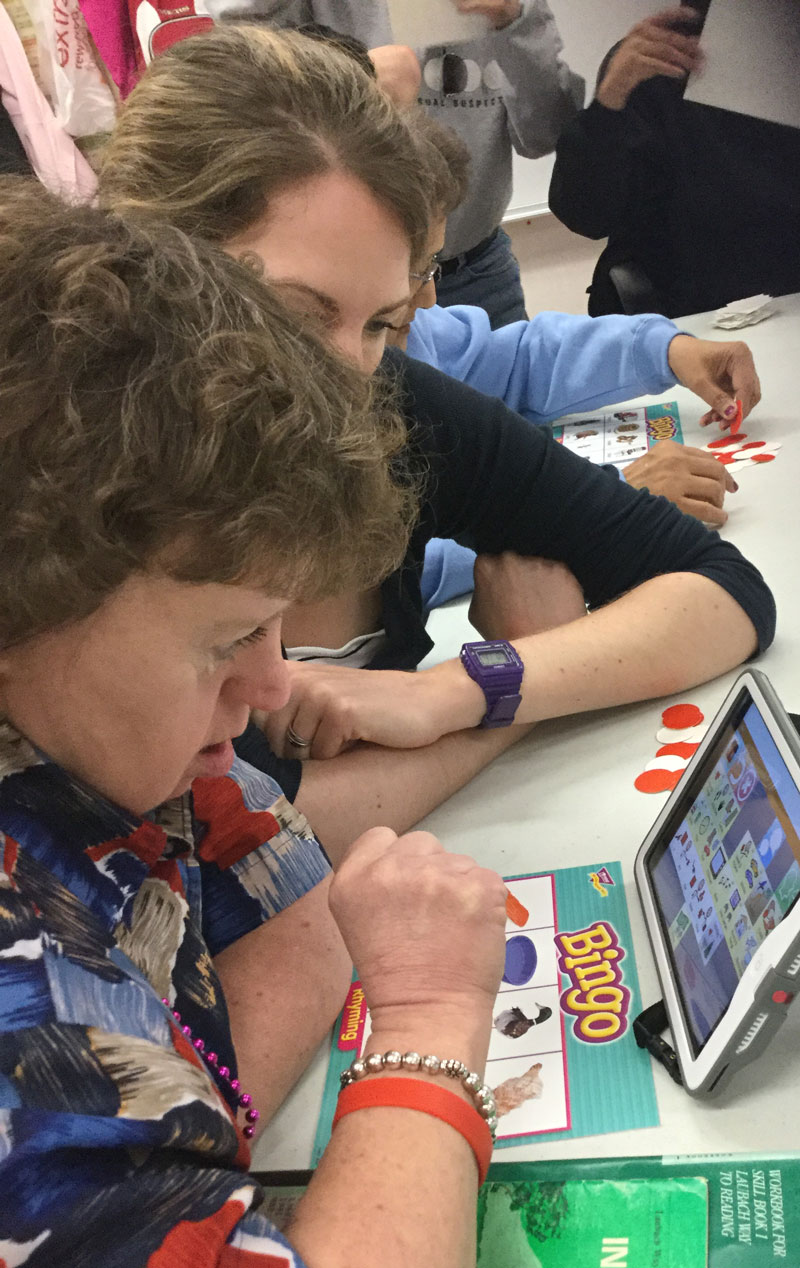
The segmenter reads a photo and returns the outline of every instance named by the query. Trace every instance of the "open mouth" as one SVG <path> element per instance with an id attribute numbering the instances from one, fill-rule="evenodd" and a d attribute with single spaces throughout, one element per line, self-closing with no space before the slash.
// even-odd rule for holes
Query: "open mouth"
<path id="1" fill-rule="evenodd" d="M 207 777 L 214 777 L 224 775 L 229 771 L 235 759 L 235 753 L 231 740 L 226 740 L 205 746 L 198 752 L 194 768 L 195 774 Z"/>

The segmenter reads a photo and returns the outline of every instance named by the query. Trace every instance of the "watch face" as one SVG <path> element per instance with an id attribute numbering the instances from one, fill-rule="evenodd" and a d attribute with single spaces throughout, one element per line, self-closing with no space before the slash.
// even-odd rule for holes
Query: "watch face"
<path id="1" fill-rule="evenodd" d="M 504 648 L 482 650 L 477 652 L 477 657 L 482 667 L 490 667 L 510 663 L 510 657 Z"/>

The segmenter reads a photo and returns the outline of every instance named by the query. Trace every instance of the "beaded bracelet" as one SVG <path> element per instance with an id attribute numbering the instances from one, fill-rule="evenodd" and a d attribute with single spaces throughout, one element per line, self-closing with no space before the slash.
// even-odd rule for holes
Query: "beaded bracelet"
<path id="1" fill-rule="evenodd" d="M 443 1060 L 433 1055 L 422 1056 L 415 1052 L 402 1053 L 393 1050 L 383 1054 L 373 1053 L 353 1061 L 349 1067 L 340 1074 L 340 1090 L 370 1074 L 401 1069 L 414 1073 L 424 1073 L 434 1077 L 439 1074 L 459 1080 L 474 1101 L 475 1107 L 488 1126 L 494 1144 L 498 1122 L 494 1093 L 481 1079 L 477 1073 L 471 1071 L 459 1060 L 452 1058 Z"/>

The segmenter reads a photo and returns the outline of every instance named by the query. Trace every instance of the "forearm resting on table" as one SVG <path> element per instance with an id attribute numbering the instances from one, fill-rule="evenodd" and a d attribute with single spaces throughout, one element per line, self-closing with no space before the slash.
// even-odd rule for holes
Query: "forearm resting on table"
<path id="1" fill-rule="evenodd" d="M 241 1086 L 250 1091 L 261 1115 L 258 1131 L 268 1123 L 308 1064 L 315 1050 L 332 1026 L 344 1002 L 351 979 L 352 962 L 328 906 L 330 876 L 282 912 L 232 944 L 214 958 L 228 1008 Z"/>
<path id="2" fill-rule="evenodd" d="M 586 619 L 577 620 L 553 630 L 513 641 L 526 666 L 517 721 L 527 723 L 664 696 L 712 679 L 742 663 L 757 650 L 757 632 L 743 609 L 721 586 L 698 573 L 673 573 L 649 580 Z M 450 698 L 448 726 L 458 729 L 476 725 L 485 709 L 483 694 L 478 686 L 465 678 L 459 662 L 448 662 L 424 673 L 449 678 Z"/>
<path id="3" fill-rule="evenodd" d="M 318 832 L 334 867 L 355 837 L 375 825 L 388 826 L 401 835 L 467 783 L 498 756 L 529 732 L 530 727 L 521 725 L 491 730 L 472 729 L 448 734 L 427 747 L 403 750 L 363 744 L 332 759 L 306 762 L 295 803 Z"/>

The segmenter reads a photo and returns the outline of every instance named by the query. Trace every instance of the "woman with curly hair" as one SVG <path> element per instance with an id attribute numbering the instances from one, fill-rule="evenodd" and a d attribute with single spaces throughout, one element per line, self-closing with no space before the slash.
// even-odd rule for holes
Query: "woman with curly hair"
<path id="1" fill-rule="evenodd" d="M 475 1194 L 491 1150 L 491 1097 L 480 1081 L 503 960 L 505 890 L 498 876 L 444 850 L 432 836 L 375 829 L 354 843 L 336 879 L 310 828 L 272 779 L 235 757 L 231 744 L 253 709 L 280 709 L 290 690 L 280 643 L 280 621 L 288 602 L 319 599 L 341 588 L 376 585 L 403 557 L 415 500 L 391 469 L 404 429 L 370 382 L 303 330 L 248 268 L 169 227 L 133 228 L 92 208 L 66 208 L 16 176 L 0 182 L 0 552 L 0 1212 L 0 1260 L 26 1266 L 319 1268 L 432 1261 L 444 1268 L 474 1264 Z M 342 1006 L 353 958 L 369 1002 L 380 1071 L 348 1088 L 331 1144 L 285 1238 L 258 1212 L 259 1188 L 247 1174 L 250 1140 L 277 1105 Z M 397 937 L 412 922 L 415 938 Z"/>

